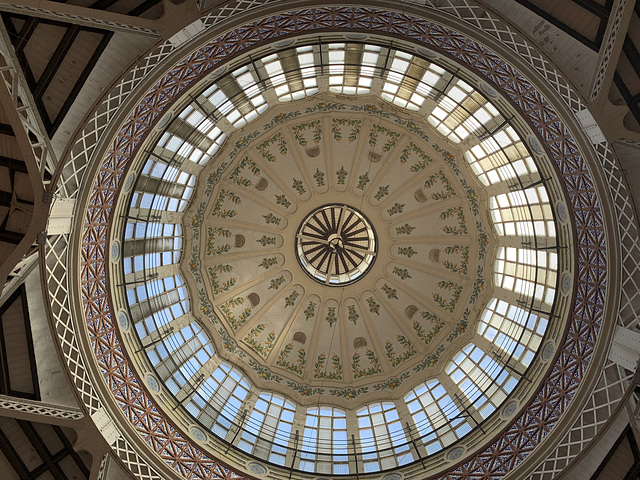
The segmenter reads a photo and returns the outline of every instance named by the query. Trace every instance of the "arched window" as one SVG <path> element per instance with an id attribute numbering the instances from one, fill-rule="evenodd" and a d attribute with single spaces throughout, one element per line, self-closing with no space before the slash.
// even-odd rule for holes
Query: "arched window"
<path id="1" fill-rule="evenodd" d="M 285 465 L 286 452 L 291 440 L 291 432 L 296 406 L 278 394 L 264 392 L 260 395 L 248 420 L 240 441 L 238 447 L 261 458 L 280 465 Z"/>
<path id="2" fill-rule="evenodd" d="M 548 319 L 536 314 L 493 297 L 488 303 L 480 318 L 476 331 L 495 345 L 506 357 L 511 356 L 525 368 L 529 366 L 539 348 L 548 324 Z"/>
<path id="3" fill-rule="evenodd" d="M 305 426 L 303 438 L 300 465 L 301 470 L 326 474 L 349 474 L 347 432 L 345 411 L 334 407 L 322 406 L 308 408 L 306 413 Z"/>
<path id="4" fill-rule="evenodd" d="M 453 359 L 447 366 L 445 371 L 462 392 L 461 404 L 462 408 L 471 408 L 478 412 L 484 420 L 501 404 L 517 385 L 518 379 L 502 366 L 490 355 L 474 344 L 470 343 L 455 355 Z"/>
<path id="5" fill-rule="evenodd" d="M 494 285 L 545 303 L 551 306 L 555 297 L 555 290 L 557 278 L 557 253 L 543 250 L 535 250 L 523 248 L 505 247 L 498 247 L 494 269 Z"/>
<path id="6" fill-rule="evenodd" d="M 372 472 L 391 468 L 408 463 L 415 459 L 410 451 L 406 436 L 394 402 L 375 402 L 357 410 L 358 427 L 364 472 Z"/>
<path id="7" fill-rule="evenodd" d="M 487 186 L 511 180 L 538 172 L 536 165 L 520 136 L 510 125 L 492 134 L 465 152 L 465 158 L 480 181 Z"/>
<path id="8" fill-rule="evenodd" d="M 243 374 L 236 368 L 223 361 L 210 376 L 197 389 L 194 395 L 186 405 L 187 410 L 205 426 L 222 438 L 226 436 L 233 422 L 238 420 L 240 413 L 241 407 L 250 389 L 251 385 Z"/>
<path id="9" fill-rule="evenodd" d="M 443 449 L 471 431 L 471 426 L 454 403 L 449 394 L 440 382 L 434 379 L 418 385 L 411 390 L 404 398 L 412 418 L 420 440 L 424 446 L 428 455 L 435 453 Z"/>

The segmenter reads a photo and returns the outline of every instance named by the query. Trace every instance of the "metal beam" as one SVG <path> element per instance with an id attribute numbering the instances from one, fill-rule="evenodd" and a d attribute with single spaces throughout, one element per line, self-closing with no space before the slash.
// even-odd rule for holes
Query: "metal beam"
<path id="1" fill-rule="evenodd" d="M 58 162 L 26 79 L 21 69 L 5 25 L 0 21 L 0 81 L 3 85 L 0 91 L 0 103 L 6 113 L 10 116 L 9 120 L 22 152 L 26 163 L 34 161 L 43 179 L 44 173 L 47 169 L 50 175 L 54 173 Z M 18 132 L 18 128 L 23 132 Z"/>
<path id="2" fill-rule="evenodd" d="M 59 3 L 47 0 L 3 0 L 0 4 L 0 11 L 63 22 L 98 29 L 154 37 L 160 37 L 156 21 L 142 18 L 67 4 Z"/>

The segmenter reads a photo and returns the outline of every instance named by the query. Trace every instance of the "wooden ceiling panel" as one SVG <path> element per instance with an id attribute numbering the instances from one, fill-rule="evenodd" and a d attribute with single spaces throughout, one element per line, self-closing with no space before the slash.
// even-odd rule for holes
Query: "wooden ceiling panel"
<path id="1" fill-rule="evenodd" d="M 28 62 L 29 68 L 35 82 L 40 80 L 43 73 L 57 49 L 67 29 L 62 26 L 54 25 L 41 22 L 37 25 L 32 34 L 29 38 L 24 48 L 24 54 Z"/>
<path id="2" fill-rule="evenodd" d="M 39 466 L 42 462 L 42 461 L 19 425 L 15 420 L 8 418 L 0 418 L 0 430 L 5 439 L 9 441 L 18 458 L 27 470 L 33 470 Z"/>
<path id="3" fill-rule="evenodd" d="M 631 427 L 629 425 L 623 432 L 589 480 L 638 480 L 640 473 L 640 454 L 636 440 Z"/>
<path id="4" fill-rule="evenodd" d="M 591 0 L 514 0 L 564 31 L 590 48 L 596 51 L 600 48 L 614 0 L 602 0 L 598 2 Z"/>
<path id="5" fill-rule="evenodd" d="M 79 31 L 76 38 L 60 61 L 58 67 L 54 73 L 48 85 L 43 91 L 42 100 L 50 119 L 54 121 L 58 116 L 65 103 L 70 97 L 72 91 L 103 40 L 105 34 L 91 31 Z"/>
<path id="6" fill-rule="evenodd" d="M 7 135 L 0 135 L 0 154 L 3 157 L 13 158 L 18 160 L 22 158 L 22 154 L 20 150 L 17 142 L 15 138 Z"/>
<path id="7" fill-rule="evenodd" d="M 69 436 L 70 431 L 75 438 L 75 433 L 68 429 L 50 425 L 7 418 L 0 418 L 0 471 L 2 480 L 18 478 L 22 480 L 79 480 L 89 478 L 91 462 L 87 455 L 77 453 L 72 446 L 72 441 Z"/>
<path id="8" fill-rule="evenodd" d="M 162 0 L 72 0 L 68 1 L 60 0 L 53 0 L 59 2 L 83 7 L 109 11 L 116 13 L 134 16 L 140 16 L 145 18 L 154 19 L 161 18 L 163 11 Z"/>

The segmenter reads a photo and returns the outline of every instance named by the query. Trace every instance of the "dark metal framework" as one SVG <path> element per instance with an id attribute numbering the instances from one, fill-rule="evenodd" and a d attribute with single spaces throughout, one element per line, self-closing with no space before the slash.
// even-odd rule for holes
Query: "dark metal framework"
<path id="1" fill-rule="evenodd" d="M 600 49 L 604 36 L 613 4 L 613 0 L 607 0 L 604 5 L 592 0 L 571 0 L 571 2 L 594 16 L 598 18 L 598 27 L 595 33 L 590 37 L 587 32 L 581 32 L 579 22 L 575 25 L 569 25 L 560 20 L 554 15 L 546 10 L 536 2 L 528 0 L 517 0 L 515 1 L 538 15 L 596 52 Z"/>
<path id="2" fill-rule="evenodd" d="M 114 34 L 110 31 L 82 26 L 46 19 L 30 17 L 17 14 L 3 13 L 2 18 L 9 34 L 22 70 L 24 74 L 47 132 L 50 136 L 54 134 L 79 94 L 86 81 Z M 53 80 L 59 78 L 59 71 L 67 58 L 73 45 L 78 41 L 78 36 L 82 33 L 92 33 L 99 36 L 99 41 L 84 67 L 73 84 L 61 106 L 57 109 L 53 109 L 45 104 L 45 95 Z M 25 49 L 40 25 L 51 25 L 61 27 L 65 30 L 54 52 L 40 76 L 36 79 L 32 69 Z M 117 12 L 127 9 L 126 15 L 133 16 L 142 16 L 161 2 L 161 0 L 145 0 L 133 2 L 127 2 L 123 0 L 98 0 L 87 7 L 97 10 L 107 10 Z M 24 21 L 20 29 L 16 28 L 15 20 Z"/>
<path id="3" fill-rule="evenodd" d="M 0 394 L 35 400 L 40 400 L 40 394 L 38 376 L 30 320 L 25 288 L 22 284 L 0 308 Z M 20 341 L 24 346 L 18 359 L 15 355 L 10 358 L 8 354 L 6 332 L 9 326 L 7 310 L 20 307 L 23 321 L 21 338 L 12 337 L 11 343 Z M 15 372 L 24 362 L 28 362 L 30 374 L 30 390 L 19 390 L 12 386 L 11 378 L 22 373 Z M 10 325 L 15 328 L 21 326 Z"/>
<path id="4" fill-rule="evenodd" d="M 631 425 L 627 426 L 612 447 L 589 480 L 605 480 L 612 477 L 610 472 L 608 472 L 609 464 L 615 455 L 619 462 L 621 458 L 628 461 L 630 465 L 626 475 L 619 480 L 637 480 L 640 476 L 640 451 Z M 632 458 L 625 458 L 620 456 L 620 449 L 626 441 L 632 453 Z M 624 455 L 626 456 L 626 451 Z"/>
<path id="5" fill-rule="evenodd" d="M 629 107 L 636 121 L 640 124 L 640 90 L 636 88 L 636 91 L 632 90 L 631 84 L 637 85 L 640 80 L 640 46 L 636 44 L 631 36 L 627 32 L 622 49 L 622 54 L 630 65 L 636 78 L 628 78 L 628 75 L 622 75 L 619 65 L 614 75 L 614 82 L 623 98 Z M 640 23 L 640 2 L 636 2 L 633 14 L 636 17 L 631 22 Z"/>
<path id="6" fill-rule="evenodd" d="M 86 465 L 85 461 L 73 448 L 72 443 L 61 427 L 34 423 L 22 420 L 6 420 L 4 427 L 0 426 L 0 452 L 7 460 L 20 480 L 33 480 L 47 476 L 56 480 L 68 480 L 82 478 L 88 479 L 90 474 L 90 465 Z M 17 438 L 19 434 L 16 427 L 10 424 L 15 422 L 29 442 L 29 458 L 25 458 L 24 448 L 20 449 L 17 446 L 23 444 L 22 440 Z M 29 468 L 25 462 L 33 462 L 33 454 L 34 450 L 41 461 L 35 468 Z M 62 461 L 69 456 L 71 461 Z M 62 448 L 54 448 L 61 443 Z"/>

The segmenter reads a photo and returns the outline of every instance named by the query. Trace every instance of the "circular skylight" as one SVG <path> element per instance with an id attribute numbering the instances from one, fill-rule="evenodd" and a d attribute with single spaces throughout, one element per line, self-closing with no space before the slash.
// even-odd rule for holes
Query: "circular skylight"
<path id="1" fill-rule="evenodd" d="M 302 222 L 296 235 L 296 250 L 297 258 L 303 270 L 317 282 L 331 286 L 342 286 L 355 282 L 367 273 L 373 264 L 377 251 L 376 236 L 372 226 L 363 214 L 354 208 L 341 204 L 322 206 L 310 213 Z"/>

